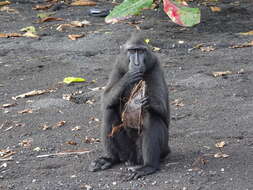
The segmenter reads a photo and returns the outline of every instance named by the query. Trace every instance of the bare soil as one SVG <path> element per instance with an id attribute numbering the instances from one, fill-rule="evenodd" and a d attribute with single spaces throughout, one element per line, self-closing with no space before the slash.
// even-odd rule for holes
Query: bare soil
<path id="1" fill-rule="evenodd" d="M 29 38 L 0 38 L 0 105 L 17 102 L 15 106 L 0 109 L 0 151 L 8 149 L 15 152 L 11 157 L 0 156 L 0 189 L 34 190 L 79 189 L 100 189 L 135 190 L 139 189 L 212 190 L 249 190 L 253 188 L 253 66 L 253 47 L 237 48 L 230 48 L 230 46 L 252 41 L 253 37 L 240 35 L 238 33 L 253 30 L 253 2 L 249 0 L 227 0 L 211 3 L 209 5 L 221 7 L 221 12 L 212 12 L 208 6 L 201 4 L 202 16 L 201 24 L 191 28 L 183 28 L 172 23 L 161 9 L 144 11 L 143 15 L 133 18 L 131 22 L 142 22 L 138 24 L 151 46 L 162 48 L 156 53 L 163 65 L 170 92 L 171 109 L 170 144 L 173 153 L 161 163 L 161 170 L 154 174 L 138 180 L 127 182 L 122 181 L 123 176 L 127 174 L 126 167 L 122 164 L 105 171 L 93 173 L 87 171 L 88 164 L 102 153 L 102 146 L 100 142 L 89 142 L 89 138 L 99 138 L 101 125 L 100 100 L 101 89 L 94 92 L 90 89 L 105 86 L 115 58 L 119 53 L 119 48 L 136 28 L 134 25 L 124 22 L 113 25 L 105 24 L 103 18 L 88 15 L 90 7 L 62 6 L 53 16 L 64 18 L 64 21 L 35 23 L 38 11 L 31 9 L 42 0 L 13 0 L 9 7 L 19 10 L 18 14 L 0 11 L 0 33 L 18 32 L 21 28 L 34 25 L 41 39 Z M 90 21 L 92 25 L 81 28 L 69 28 L 62 32 L 57 31 L 56 27 L 60 24 L 83 19 Z M 36 96 L 14 100 L 11 98 L 36 89 L 52 89 L 52 92 Z M 38 158 L 39 155 L 51 154 L 68 150 L 87 150 L 91 152 L 79 155 L 54 156 Z M 84 77 L 87 82 L 68 85 L 61 83 L 67 76 Z M 97 8 L 113 8 L 112 2 L 100 0 Z M 201 43 L 206 47 L 213 46 L 214 50 L 205 52 L 198 48 L 190 49 Z M 68 39 L 67 34 L 85 34 L 85 36 L 75 41 Z M 230 75 L 215 77 L 211 74 L 216 71 L 232 71 Z M 221 152 L 229 156 L 226 158 L 214 158 L 215 154 Z M 225 141 L 226 145 L 219 150 L 214 143 Z M 63 94 L 73 94 L 72 102 L 63 98 Z M 51 127 L 61 121 L 67 121 L 62 127 Z M 31 109 L 32 113 L 17 113 L 26 109 Z"/>

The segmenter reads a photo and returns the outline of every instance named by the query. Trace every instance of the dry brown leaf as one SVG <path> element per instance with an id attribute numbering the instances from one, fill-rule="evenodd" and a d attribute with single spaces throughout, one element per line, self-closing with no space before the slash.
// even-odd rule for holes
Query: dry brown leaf
<path id="1" fill-rule="evenodd" d="M 19 114 L 29 113 L 33 113 L 33 110 L 31 109 L 26 109 L 24 110 L 18 111 Z"/>
<path id="2" fill-rule="evenodd" d="M 66 144 L 72 145 L 76 145 L 78 144 L 74 141 L 67 141 Z"/>
<path id="3" fill-rule="evenodd" d="M 77 126 L 73 128 L 72 127 L 71 131 L 77 131 L 81 129 L 81 127 L 79 126 Z"/>
<path id="4" fill-rule="evenodd" d="M 43 124 L 42 126 L 42 130 L 47 130 L 52 128 L 46 124 Z"/>
<path id="5" fill-rule="evenodd" d="M 230 71 L 223 71 L 219 72 L 214 72 L 211 74 L 215 77 L 223 76 L 232 74 L 232 72 Z"/>
<path id="6" fill-rule="evenodd" d="M 84 142 L 90 144 L 98 142 L 100 142 L 100 139 L 99 138 L 87 137 L 86 135 Z"/>
<path id="7" fill-rule="evenodd" d="M 37 5 L 31 9 L 38 10 L 46 10 L 52 7 L 54 5 L 52 4 L 47 4 L 43 5 Z"/>
<path id="8" fill-rule="evenodd" d="M 18 14 L 19 12 L 15 9 L 11 8 L 7 6 L 3 6 L 5 7 L 2 7 L 1 6 L 0 11 L 4 12 L 2 11 L 6 11 L 7 13 L 11 13 Z"/>
<path id="9" fill-rule="evenodd" d="M 84 37 L 84 34 L 71 34 L 73 35 L 68 35 L 68 38 L 72 40 L 75 40 L 79 38 Z"/>
<path id="10" fill-rule="evenodd" d="M 93 1 L 87 0 L 77 0 L 73 2 L 69 5 L 76 6 L 95 6 L 97 3 Z"/>
<path id="11" fill-rule="evenodd" d="M 210 8 L 212 12 L 220 12 L 221 10 L 221 8 L 220 7 L 212 6 Z"/>
<path id="12" fill-rule="evenodd" d="M 52 128 L 56 128 L 61 127 L 64 125 L 65 125 L 66 121 L 61 121 L 57 123 L 52 126 Z"/>
<path id="13" fill-rule="evenodd" d="M 226 158 L 230 156 L 227 154 L 221 153 L 223 152 L 219 152 L 213 155 L 215 156 L 213 157 L 218 158 Z"/>
<path id="14" fill-rule="evenodd" d="M 111 132 L 106 136 L 111 137 L 112 137 L 120 131 L 124 126 L 121 124 L 113 127 Z"/>
<path id="15" fill-rule="evenodd" d="M 80 21 L 72 21 L 70 24 L 75 27 L 83 27 L 85 25 Z"/>
<path id="16" fill-rule="evenodd" d="M 62 31 L 69 27 L 75 27 L 73 25 L 69 24 L 60 24 L 56 29 L 56 30 L 61 31 Z"/>
<path id="17" fill-rule="evenodd" d="M 49 89 L 45 90 L 35 90 L 19 95 L 11 98 L 15 100 L 21 98 L 25 98 L 33 96 L 40 95 L 47 93 L 53 92 L 54 91 Z"/>
<path id="18" fill-rule="evenodd" d="M 16 153 L 16 152 L 9 149 L 0 149 L 0 157 L 4 159 L 9 157 Z"/>
<path id="19" fill-rule="evenodd" d="M 25 139 L 19 143 L 20 146 L 25 147 L 30 147 L 32 145 L 33 139 L 31 138 L 27 138 L 29 139 Z"/>
<path id="20" fill-rule="evenodd" d="M 250 42 L 245 43 L 238 45 L 234 45 L 229 48 L 239 48 L 252 47 L 253 45 L 253 40 Z"/>
<path id="21" fill-rule="evenodd" d="M 161 50 L 161 48 L 157 47 L 153 47 L 153 51 L 156 52 Z"/>
<path id="22" fill-rule="evenodd" d="M 54 21 L 63 21 L 64 19 L 63 18 L 55 17 L 47 17 L 39 20 L 40 23 Z"/>
<path id="23" fill-rule="evenodd" d="M 214 145 L 218 148 L 222 148 L 226 145 L 225 141 L 222 141 L 217 143 Z"/>
<path id="24" fill-rule="evenodd" d="M 0 38 L 4 38 L 15 37 L 22 37 L 23 35 L 19 33 L 0 33 Z"/>
<path id="25" fill-rule="evenodd" d="M 172 104 L 170 105 L 174 105 L 178 107 L 183 107 L 184 105 L 183 100 L 181 99 L 176 99 L 170 103 Z"/>
<path id="26" fill-rule="evenodd" d="M 1 1 L 0 4 L 0 6 L 8 5 L 12 3 L 9 1 Z"/>
<path id="27" fill-rule="evenodd" d="M 253 35 L 253 30 L 246 32 L 242 32 L 238 34 L 243 35 L 249 36 L 247 35 Z"/>
<path id="28" fill-rule="evenodd" d="M 7 108 L 12 107 L 17 105 L 17 103 L 12 103 L 10 104 L 6 103 L 8 104 L 4 104 L 3 103 L 2 108 Z"/>
<path id="29" fill-rule="evenodd" d="M 25 37 L 38 38 L 40 37 L 36 34 L 32 32 L 28 32 L 30 31 L 27 32 L 22 35 Z"/>
<path id="30" fill-rule="evenodd" d="M 203 52 L 208 52 L 213 51 L 216 49 L 212 46 L 209 46 L 205 47 L 200 47 L 199 49 Z"/>

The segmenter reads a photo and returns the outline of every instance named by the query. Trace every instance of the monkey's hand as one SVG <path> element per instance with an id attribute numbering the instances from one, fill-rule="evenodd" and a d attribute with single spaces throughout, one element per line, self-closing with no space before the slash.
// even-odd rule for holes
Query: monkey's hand
<path id="1" fill-rule="evenodd" d="M 130 175 L 125 178 L 125 181 L 135 180 L 139 178 L 150 174 L 155 173 L 157 169 L 153 167 L 149 166 L 144 166 L 139 168 L 138 168 L 131 172 Z"/>
<path id="2" fill-rule="evenodd" d="M 143 79 L 143 72 L 142 72 L 138 70 L 134 71 L 130 71 L 125 74 L 125 83 L 127 86 L 130 85 L 134 84 L 138 82 Z"/>
<path id="3" fill-rule="evenodd" d="M 100 170 L 104 170 L 110 168 L 113 164 L 113 160 L 109 158 L 103 157 L 101 157 L 96 160 L 92 162 L 91 163 L 89 166 L 88 170 L 92 172 L 95 172 Z"/>
<path id="4" fill-rule="evenodd" d="M 146 95 L 146 97 L 144 97 L 140 99 L 140 103 L 142 107 L 143 110 L 148 110 L 150 108 L 150 104 L 149 99 Z"/>

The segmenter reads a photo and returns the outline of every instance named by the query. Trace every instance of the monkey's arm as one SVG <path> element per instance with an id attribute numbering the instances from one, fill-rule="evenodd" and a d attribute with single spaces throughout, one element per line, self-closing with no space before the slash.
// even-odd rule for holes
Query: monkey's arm
<path id="1" fill-rule="evenodd" d="M 120 99 L 125 89 L 130 87 L 133 84 L 142 79 L 143 75 L 140 71 L 128 72 L 124 74 L 120 73 L 119 71 L 115 69 L 112 73 L 110 77 L 109 83 L 108 83 L 103 95 L 103 102 L 106 102 L 106 108 L 110 108 L 120 104 Z"/>

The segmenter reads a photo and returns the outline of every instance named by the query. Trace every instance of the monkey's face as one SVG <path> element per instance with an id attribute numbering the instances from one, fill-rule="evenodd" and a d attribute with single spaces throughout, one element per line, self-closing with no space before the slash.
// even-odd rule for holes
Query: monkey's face
<path id="1" fill-rule="evenodd" d="M 147 49 L 144 47 L 134 47 L 127 49 L 127 57 L 129 62 L 128 69 L 129 67 L 129 71 L 139 71 L 145 73 L 146 69 L 145 61 L 147 56 Z"/>

